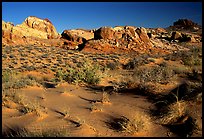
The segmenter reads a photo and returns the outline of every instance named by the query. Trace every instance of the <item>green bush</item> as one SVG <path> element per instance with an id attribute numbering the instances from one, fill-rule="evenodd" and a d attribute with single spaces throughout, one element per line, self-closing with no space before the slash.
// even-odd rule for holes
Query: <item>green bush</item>
<path id="1" fill-rule="evenodd" d="M 74 68 L 72 67 L 68 67 L 66 71 L 62 71 L 62 70 L 56 72 L 55 77 L 60 81 L 64 80 L 70 83 L 81 83 L 94 84 L 98 84 L 100 80 L 99 72 L 100 70 L 99 66 L 91 63 L 89 61 L 85 61 L 85 62 L 80 64 L 79 67 Z"/>

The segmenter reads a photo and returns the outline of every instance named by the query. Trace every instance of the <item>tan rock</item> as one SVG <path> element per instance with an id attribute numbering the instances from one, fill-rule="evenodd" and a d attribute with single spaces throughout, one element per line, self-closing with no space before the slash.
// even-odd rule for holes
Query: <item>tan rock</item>
<path id="1" fill-rule="evenodd" d="M 178 39 L 182 38 L 182 34 L 180 32 L 176 31 L 172 32 L 172 34 L 171 39 L 174 40 L 180 40 Z"/>
<path id="2" fill-rule="evenodd" d="M 25 27 L 23 28 L 29 27 L 27 28 L 36 30 L 35 33 L 36 33 L 35 35 L 32 36 L 36 36 L 37 33 L 38 35 L 38 37 L 51 39 L 59 38 L 60 36 L 57 32 L 55 28 L 52 23 L 47 19 L 43 19 L 45 20 L 36 17 L 30 16 L 29 17 L 25 19 L 25 21 L 18 27 Z M 41 36 L 40 33 L 43 33 Z M 29 31 L 31 32 L 34 30 Z"/>
<path id="3" fill-rule="evenodd" d="M 45 20 L 35 17 L 29 17 L 25 19 L 25 20 L 22 24 L 14 26 L 12 23 L 2 21 L 2 35 L 3 41 L 4 43 L 8 43 L 14 45 L 34 44 L 35 40 L 36 39 L 40 39 L 38 40 L 45 39 L 56 39 L 60 37 L 55 28 L 52 24 L 48 19 L 43 19 Z"/>
<path id="4" fill-rule="evenodd" d="M 66 39 L 70 41 L 77 42 L 80 44 L 84 42 L 82 41 L 93 39 L 94 37 L 94 33 L 92 32 L 87 31 L 79 29 L 77 30 L 64 30 L 62 34 L 62 38 Z"/>
<path id="5" fill-rule="evenodd" d="M 109 39 L 113 39 L 114 32 L 115 32 L 113 28 L 109 27 L 102 27 L 100 28 L 94 32 L 94 39 L 105 39 L 103 40 Z"/>

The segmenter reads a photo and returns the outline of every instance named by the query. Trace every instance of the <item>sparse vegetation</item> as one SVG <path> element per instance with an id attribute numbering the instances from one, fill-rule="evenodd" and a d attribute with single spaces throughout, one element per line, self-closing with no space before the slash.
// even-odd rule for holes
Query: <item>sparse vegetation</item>
<path id="1" fill-rule="evenodd" d="M 65 50 L 54 46 L 47 47 L 41 46 L 20 46 L 16 47 L 10 46 L 2 46 L 2 97 L 3 115 L 5 117 L 5 124 L 10 115 L 16 117 L 26 114 L 26 117 L 37 115 L 37 120 L 43 117 L 45 112 L 51 118 L 59 118 L 60 122 L 56 121 L 51 123 L 47 118 L 44 122 L 48 122 L 53 129 L 58 123 L 66 124 L 72 130 L 73 124 L 80 130 L 84 128 L 83 124 L 86 123 L 92 125 L 104 122 L 102 119 L 98 120 L 96 116 L 103 116 L 103 118 L 110 114 L 114 117 L 109 123 L 110 127 L 101 131 L 108 131 L 102 134 L 98 125 L 94 128 L 101 136 L 106 135 L 142 135 L 138 132 L 145 133 L 146 130 L 153 130 L 150 128 L 151 122 L 151 114 L 155 116 L 153 121 L 159 121 L 153 125 L 167 128 L 176 136 L 191 136 L 193 130 L 185 130 L 194 126 L 199 126 L 199 132 L 202 131 L 202 110 L 200 114 L 200 109 L 202 102 L 202 47 L 192 46 L 192 44 L 170 42 L 164 41 L 168 45 L 168 49 L 161 45 L 160 49 L 155 45 L 151 50 L 152 54 L 140 53 L 134 52 L 128 53 L 123 53 L 123 49 L 120 48 L 121 54 L 114 53 L 108 54 L 94 52 Z M 66 130 L 44 130 L 42 126 L 43 130 L 32 132 L 25 129 L 20 130 L 12 129 L 17 131 L 15 134 L 7 132 L 4 136 L 23 137 L 60 137 L 73 135 Z M 184 83 L 188 84 L 180 90 L 179 96 L 174 95 L 174 90 Z M 115 119 L 114 114 L 120 114 L 124 113 L 128 114 Z M 109 132 L 109 128 L 119 131 L 114 134 Z M 31 91 L 36 91 L 36 94 L 24 92 L 23 89 Z M 87 114 L 92 114 L 90 120 L 86 118 Z M 138 101 L 142 102 L 134 106 L 131 104 Z M 39 87 L 27 88 L 24 87 L 36 85 Z M 147 114 L 140 110 L 140 104 Z M 114 109 L 120 105 L 122 109 Z M 129 115 L 134 112 L 137 112 L 130 117 Z M 43 93 L 42 87 L 47 91 Z M 186 132 L 180 134 L 177 131 Z M 57 101 L 62 98 L 63 102 Z M 49 114 L 58 113 L 53 116 Z M 198 113 L 191 110 L 198 110 Z M 129 104 L 132 109 L 129 110 Z M 200 132 L 198 136 L 203 135 Z M 61 117 L 55 116 L 60 114 Z M 103 105 L 105 104 L 113 104 L 111 105 Z M 76 107 L 71 107 L 76 104 Z M 61 102 L 56 104 L 55 102 Z M 99 111 L 99 113 L 93 113 Z"/>
<path id="2" fill-rule="evenodd" d="M 135 70 L 133 75 L 135 79 L 137 79 L 141 82 L 151 82 L 162 83 L 164 84 L 169 82 L 171 78 L 175 75 L 173 71 L 170 67 L 161 65 L 157 65 L 159 66 L 149 67 L 151 68 L 137 69 Z"/>
<path id="3" fill-rule="evenodd" d="M 160 123 L 166 125 L 172 124 L 176 122 L 177 122 L 177 120 L 183 116 L 185 116 L 187 113 L 187 105 L 185 101 L 178 101 L 168 106 L 168 111 L 166 115 L 165 113 L 161 119 L 160 118 Z"/>
<path id="4" fill-rule="evenodd" d="M 100 104 L 95 103 L 91 103 L 91 104 L 90 108 L 91 112 L 95 112 L 102 111 L 102 108 L 98 105 Z"/>
<path id="5" fill-rule="evenodd" d="M 124 116 L 122 116 L 119 118 L 114 119 L 110 124 L 112 127 L 114 129 L 120 132 L 126 132 L 132 134 L 139 132 L 142 132 L 147 130 L 150 126 L 150 116 L 149 118 L 146 114 L 139 112 L 135 113 L 131 118 L 128 118 Z"/>
<path id="6" fill-rule="evenodd" d="M 15 89 L 24 88 L 22 87 L 37 85 L 37 83 L 35 79 L 34 78 L 30 78 L 30 76 L 24 76 L 19 73 L 9 70 L 5 70 L 7 71 L 3 71 L 2 74 L 2 83 L 3 89 L 11 89 L 11 88 Z"/>
<path id="7" fill-rule="evenodd" d="M 109 96 L 107 92 L 103 92 L 101 102 L 104 103 L 110 103 L 110 101 Z"/>
<path id="8" fill-rule="evenodd" d="M 70 136 L 70 132 L 69 134 L 68 130 L 64 129 L 57 130 L 51 129 L 36 131 L 30 131 L 25 128 L 15 127 L 16 128 L 11 127 L 13 128 L 6 129 L 8 130 L 3 132 L 3 137 L 66 137 Z"/>
<path id="9" fill-rule="evenodd" d="M 136 67 L 141 66 L 145 64 L 146 62 L 146 60 L 145 59 L 141 57 L 137 57 L 137 58 L 130 59 L 128 63 L 125 65 L 124 64 L 124 69 L 130 70 L 133 69 L 138 68 Z"/>
<path id="10" fill-rule="evenodd" d="M 61 81 L 62 79 L 70 83 L 76 83 L 76 84 L 80 83 L 95 84 L 99 83 L 100 79 L 100 72 L 99 72 L 100 70 L 98 65 L 91 65 L 93 64 L 88 61 L 84 61 L 86 62 L 82 63 L 79 68 L 75 68 L 69 67 L 68 66 L 67 71 L 63 72 L 65 71 L 58 71 L 55 76 Z"/>

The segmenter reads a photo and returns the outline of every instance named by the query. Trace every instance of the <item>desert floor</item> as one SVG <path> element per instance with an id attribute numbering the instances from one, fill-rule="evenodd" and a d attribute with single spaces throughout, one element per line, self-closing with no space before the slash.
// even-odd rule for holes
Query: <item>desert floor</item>
<path id="1" fill-rule="evenodd" d="M 66 50 L 52 46 L 48 47 L 40 46 L 14 46 L 2 46 L 2 130 L 3 136 L 88 136 L 95 137 L 102 136 L 121 137 L 121 136 L 170 137 L 191 136 L 202 137 L 202 50 L 201 43 L 198 44 L 188 44 L 190 51 L 194 45 L 196 51 L 165 55 L 159 53 L 153 55 L 113 54 L 86 53 L 82 51 L 74 51 Z M 68 75 L 63 71 L 71 67 Z M 157 68 L 152 73 L 151 69 L 156 66 Z M 189 59 L 185 62 L 184 56 Z M 84 76 L 83 72 L 88 74 Z"/>

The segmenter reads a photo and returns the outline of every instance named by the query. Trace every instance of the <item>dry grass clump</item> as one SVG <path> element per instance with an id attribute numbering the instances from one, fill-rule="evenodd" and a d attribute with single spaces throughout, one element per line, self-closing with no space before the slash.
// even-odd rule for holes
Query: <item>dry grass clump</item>
<path id="1" fill-rule="evenodd" d="M 104 92 L 102 95 L 102 97 L 101 102 L 104 103 L 110 103 L 110 101 L 109 96 L 107 92 Z"/>
<path id="2" fill-rule="evenodd" d="M 121 117 L 114 120 L 114 123 L 112 123 L 113 128 L 119 131 L 128 133 L 133 134 L 144 131 L 147 131 L 149 129 L 150 125 L 150 120 L 151 118 L 145 114 L 141 112 L 137 112 L 139 113 L 135 113 L 131 118 L 124 117 L 126 116 L 121 116 Z"/>
<path id="3" fill-rule="evenodd" d="M 43 113 L 42 109 L 40 105 L 37 101 L 33 102 L 29 102 L 23 101 L 22 104 L 22 106 L 20 110 L 22 112 L 25 114 L 34 112 L 35 114 L 36 112 L 37 116 L 42 117 L 40 116 L 44 114 Z"/>
<path id="4" fill-rule="evenodd" d="M 177 120 L 183 116 L 185 116 L 187 113 L 187 103 L 185 101 L 181 100 L 179 101 L 178 101 L 169 105 L 167 109 L 168 109 L 168 112 L 165 114 L 164 115 L 160 120 L 160 123 L 164 125 L 167 125 L 172 124 L 176 122 L 177 122 Z"/>
<path id="5" fill-rule="evenodd" d="M 2 133 L 2 136 L 5 137 L 66 137 L 70 136 L 70 132 L 69 134 L 68 130 L 64 129 L 56 129 L 58 130 L 51 129 L 41 130 L 35 131 L 31 131 L 25 128 L 15 127 L 9 127 L 7 130 Z"/>
<path id="6" fill-rule="evenodd" d="M 102 108 L 98 105 L 100 104 L 95 103 L 91 103 L 91 104 L 90 108 L 91 112 L 97 112 L 102 111 Z"/>
<path id="7" fill-rule="evenodd" d="M 132 70 L 139 66 L 146 64 L 147 60 L 146 62 L 146 58 L 141 57 L 137 57 L 137 58 L 130 59 L 128 63 L 123 66 L 123 68 L 128 70 Z"/>
<path id="8" fill-rule="evenodd" d="M 70 116 L 70 108 L 68 106 L 64 106 L 60 112 L 64 117 L 65 118 Z"/>
<path id="9" fill-rule="evenodd" d="M 23 113 L 25 114 L 28 113 L 34 112 L 38 115 L 36 116 L 41 116 L 43 112 L 42 108 L 38 102 L 36 101 L 34 101 L 30 102 L 26 97 L 26 96 L 18 92 L 18 93 L 13 90 L 5 90 L 7 91 L 3 91 L 2 96 L 2 106 L 10 107 L 9 106 L 10 101 L 15 102 L 13 103 L 19 104 L 18 108 L 17 109 Z"/>

